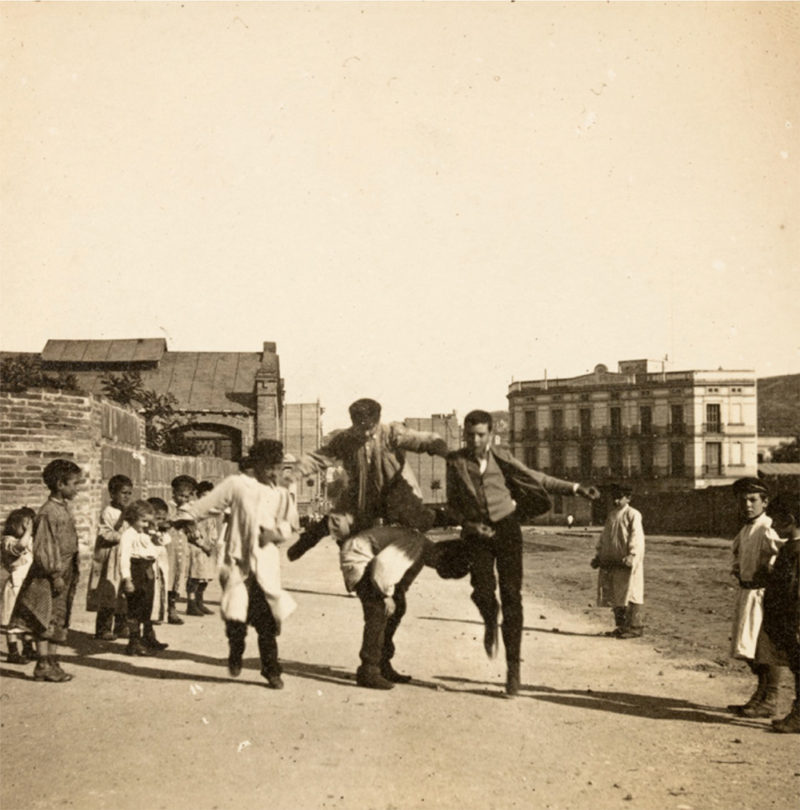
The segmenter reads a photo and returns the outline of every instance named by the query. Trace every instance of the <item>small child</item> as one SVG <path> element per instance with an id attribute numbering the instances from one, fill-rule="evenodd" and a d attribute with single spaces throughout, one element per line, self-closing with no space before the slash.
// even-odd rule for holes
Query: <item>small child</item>
<path id="1" fill-rule="evenodd" d="M 745 660 L 758 679 L 757 687 L 746 704 L 728 704 L 728 710 L 738 715 L 751 718 L 770 717 L 775 713 L 779 688 L 780 670 L 778 666 L 756 662 L 756 647 L 763 616 L 764 587 L 778 551 L 783 542 L 773 529 L 771 520 L 765 512 L 770 497 L 767 488 L 759 478 L 747 477 L 734 481 L 733 490 L 741 513 L 746 522 L 733 541 L 733 564 L 731 572 L 739 584 L 735 607 L 731 640 L 731 657 Z"/>
<path id="2" fill-rule="evenodd" d="M 3 572 L 6 577 L 2 592 L 2 610 L 0 624 L 7 637 L 8 663 L 15 664 L 26 664 L 35 657 L 31 637 L 9 626 L 9 621 L 21 586 L 25 579 L 32 562 L 32 531 L 35 513 L 29 506 L 11 511 L 7 518 L 3 530 L 1 558 Z M 22 641 L 22 652 L 19 647 L 20 636 Z"/>
<path id="3" fill-rule="evenodd" d="M 642 637 L 644 626 L 643 606 L 644 598 L 644 582 L 643 563 L 645 551 L 645 539 L 641 513 L 630 505 L 632 490 L 628 485 L 613 484 L 610 489 L 615 506 L 609 514 L 596 548 L 596 554 L 591 563 L 592 567 L 599 569 L 598 584 L 598 605 L 612 607 L 616 626 L 615 630 L 605 634 L 620 639 Z"/>
<path id="4" fill-rule="evenodd" d="M 113 475 L 107 485 L 111 502 L 101 511 L 100 523 L 94 549 L 87 593 L 87 611 L 96 611 L 95 639 L 110 641 L 127 634 L 125 597 L 121 590 L 121 578 L 119 556 L 119 544 L 123 523 L 122 513 L 132 500 L 133 484 L 130 478 L 124 475 Z"/>
<path id="5" fill-rule="evenodd" d="M 156 570 L 155 593 L 151 617 L 154 624 L 159 624 L 167 618 L 167 581 L 169 574 L 169 563 L 167 548 L 171 541 L 170 531 L 169 510 L 168 504 L 162 499 L 157 497 L 151 497 L 146 500 L 153 507 L 155 529 L 157 536 L 154 541 L 158 548 L 158 554 L 156 558 Z"/>
<path id="6" fill-rule="evenodd" d="M 197 522 L 195 532 L 189 539 L 188 553 L 187 602 L 186 614 L 190 616 L 212 615 L 214 611 L 204 605 L 204 594 L 209 582 L 216 576 L 217 542 L 218 534 L 216 514 Z M 214 486 L 210 481 L 202 481 L 197 486 L 197 497 L 199 498 L 213 490 Z"/>
<path id="7" fill-rule="evenodd" d="M 168 591 L 168 624 L 180 625 L 184 623 L 177 611 L 177 600 L 186 582 L 186 575 L 188 552 L 188 536 L 184 528 L 173 526 L 170 530 L 170 543 L 166 546 L 169 563 L 169 573 L 167 581 Z M 197 482 L 194 478 L 188 475 L 178 475 L 171 481 L 173 500 L 170 510 L 170 519 L 174 519 L 179 508 L 193 500 L 196 494 Z"/>
<path id="8" fill-rule="evenodd" d="M 800 733 L 800 495 L 781 494 L 770 502 L 767 511 L 772 520 L 772 527 L 780 538 L 786 541 L 779 551 L 765 587 L 763 605 L 763 619 L 757 645 L 755 663 L 765 665 L 788 665 L 794 676 L 795 696 L 790 713 L 784 718 L 772 721 L 773 730 L 780 733 Z"/>
<path id="9" fill-rule="evenodd" d="M 73 678 L 61 668 L 55 646 L 66 641 L 72 605 L 78 578 L 78 537 L 75 523 L 68 505 L 76 496 L 82 483 L 81 470 L 73 461 L 56 458 L 45 467 L 42 477 L 50 492 L 50 497 L 40 510 L 34 522 L 32 551 L 33 559 L 29 572 L 20 590 L 11 619 L 11 625 L 33 634 L 36 641 L 38 658 L 33 675 L 36 681 L 63 683 Z"/>
<path id="10" fill-rule="evenodd" d="M 156 639 L 151 617 L 155 592 L 156 568 L 159 547 L 155 541 L 159 539 L 158 530 L 154 527 L 155 513 L 153 508 L 147 501 L 137 500 L 128 505 L 123 513 L 126 525 L 121 534 L 119 543 L 122 586 L 127 598 L 129 639 L 126 653 L 131 656 L 148 656 L 167 647 Z"/>
<path id="11" fill-rule="evenodd" d="M 223 589 L 220 612 L 225 622 L 229 646 L 228 667 L 232 678 L 240 675 L 248 624 L 256 629 L 261 663 L 261 673 L 271 689 L 282 689 L 284 685 L 278 655 L 277 637 L 280 633 L 281 623 L 296 606 L 291 596 L 280 587 L 279 552 L 274 543 L 295 538 L 298 518 L 288 491 L 277 484 L 283 460 L 283 447 L 280 441 L 265 439 L 256 443 L 250 451 L 253 475 L 239 474 L 228 476 L 200 500 L 188 502 L 181 506 L 179 513 L 187 522 L 195 522 L 230 507 L 220 579 Z"/>

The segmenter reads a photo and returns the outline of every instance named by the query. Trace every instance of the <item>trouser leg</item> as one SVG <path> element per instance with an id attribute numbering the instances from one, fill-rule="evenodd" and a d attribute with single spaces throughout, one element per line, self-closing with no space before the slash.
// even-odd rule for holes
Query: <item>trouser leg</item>
<path id="1" fill-rule="evenodd" d="M 521 656 L 521 641 L 523 622 L 523 611 L 521 591 L 522 585 L 522 538 L 520 526 L 516 519 L 512 516 L 498 523 L 496 527 L 496 547 L 498 579 L 503 616 L 502 633 L 507 663 L 519 663 Z"/>
<path id="2" fill-rule="evenodd" d="M 495 540 L 486 538 L 471 537 L 467 538 L 470 560 L 470 581 L 472 589 L 471 597 L 486 625 L 495 625 L 498 617 L 498 605 L 496 594 L 497 581 L 495 575 Z"/>
<path id="3" fill-rule="evenodd" d="M 372 583 L 368 571 L 356 586 L 356 592 L 362 604 L 364 623 L 362 638 L 362 643 L 359 655 L 363 666 L 370 667 L 379 667 L 384 653 L 385 636 L 387 621 L 383 596 Z"/>
<path id="4" fill-rule="evenodd" d="M 229 656 L 231 660 L 241 663 L 245 648 L 247 629 L 247 623 L 238 621 L 228 620 L 225 622 L 226 634 L 229 646 Z"/>
<path id="5" fill-rule="evenodd" d="M 104 634 L 113 632 L 114 612 L 113 608 L 102 608 L 97 610 L 95 625 L 95 636 L 99 638 L 103 636 Z"/>
<path id="6" fill-rule="evenodd" d="M 277 633 L 278 628 L 263 592 L 256 582 L 252 580 L 249 585 L 249 596 L 248 621 L 256 630 L 261 661 L 261 673 L 267 678 L 280 675 L 282 671 L 280 665 L 278 656 Z"/>

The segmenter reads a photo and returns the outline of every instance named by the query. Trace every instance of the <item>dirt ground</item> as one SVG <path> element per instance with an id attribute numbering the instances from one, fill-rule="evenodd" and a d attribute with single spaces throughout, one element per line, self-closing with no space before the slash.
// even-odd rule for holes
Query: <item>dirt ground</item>
<path id="1" fill-rule="evenodd" d="M 287 688 L 269 691 L 258 673 L 255 639 L 251 637 L 242 676 L 231 680 L 225 667 L 226 647 L 220 617 L 188 618 L 182 627 L 160 626 L 158 633 L 171 647 L 156 658 L 125 657 L 124 642 L 100 643 L 91 638 L 94 616 L 83 611 L 86 576 L 78 595 L 70 646 L 64 649 L 64 666 L 76 679 L 64 685 L 34 683 L 31 668 L 0 663 L 0 806 L 5 810 L 137 808 L 216 810 L 349 808 L 363 810 L 554 808 L 635 808 L 687 810 L 797 807 L 800 794 L 800 747 L 797 737 L 768 732 L 768 722 L 737 719 L 724 711 L 725 704 L 747 698 L 753 676 L 726 658 L 732 592 L 726 540 L 648 537 L 646 570 L 647 634 L 642 640 L 618 641 L 601 635 L 611 624 L 610 610 L 593 607 L 596 573 L 589 566 L 596 534 L 582 530 L 526 529 L 526 582 L 523 690 L 517 699 L 503 697 L 503 661 L 487 659 L 481 646 L 482 630 L 465 580 L 445 581 L 426 569 L 409 592 L 409 612 L 398 635 L 397 669 L 414 674 L 414 682 L 385 693 L 361 689 L 354 682 L 361 628 L 360 604 L 343 592 L 335 546 L 326 542 L 295 563 L 284 562 L 284 579 L 300 604 L 279 640 Z M 788 678 L 781 695 L 780 713 L 787 712 L 792 698 Z M 212 608 L 219 591 L 210 589 Z"/>

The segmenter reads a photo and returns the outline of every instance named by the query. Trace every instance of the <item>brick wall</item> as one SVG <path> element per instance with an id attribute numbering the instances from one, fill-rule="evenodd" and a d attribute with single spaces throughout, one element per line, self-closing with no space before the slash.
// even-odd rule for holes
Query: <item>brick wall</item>
<path id="1" fill-rule="evenodd" d="M 218 458 L 170 456 L 145 449 L 144 420 L 132 411 L 99 397 L 41 390 L 33 390 L 20 394 L 0 393 L 0 519 L 4 520 L 12 509 L 27 505 L 37 509 L 47 498 L 48 492 L 41 479 L 42 470 L 53 458 L 67 458 L 78 464 L 84 472 L 85 483 L 73 505 L 81 544 L 88 549 L 93 545 L 99 512 L 107 500 L 106 481 L 114 474 L 126 474 L 134 481 L 134 496 L 168 498 L 170 493 L 169 481 L 176 475 L 184 473 L 216 482 L 237 469 L 235 465 Z"/>

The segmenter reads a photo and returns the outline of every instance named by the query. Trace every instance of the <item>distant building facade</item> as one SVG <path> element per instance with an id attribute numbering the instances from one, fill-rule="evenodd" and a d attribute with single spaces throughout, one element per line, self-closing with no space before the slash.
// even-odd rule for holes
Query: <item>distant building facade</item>
<path id="1" fill-rule="evenodd" d="M 318 401 L 313 403 L 287 403 L 284 407 L 283 430 L 282 439 L 286 454 L 298 460 L 303 454 L 314 450 L 322 445 L 322 415 L 324 410 Z M 301 515 L 323 512 L 324 485 L 324 476 L 316 474 L 296 481 L 296 493 L 298 505 Z"/>
<path id="2" fill-rule="evenodd" d="M 39 357 L 44 370 L 74 374 L 82 391 L 97 395 L 103 392 L 102 380 L 109 374 L 138 371 L 145 388 L 160 394 L 172 394 L 177 400 L 176 410 L 187 423 L 180 429 L 196 455 L 210 455 L 233 461 L 239 460 L 253 442 L 262 438 L 282 438 L 283 384 L 275 342 L 264 342 L 261 352 L 199 352 L 169 351 L 165 339 L 138 338 L 114 340 L 48 340 Z M 3 357 L 17 355 L 10 352 L 2 352 Z"/>
<path id="3" fill-rule="evenodd" d="M 613 481 L 634 481 L 638 492 L 681 491 L 729 484 L 740 477 L 757 473 L 756 382 L 754 371 L 659 371 L 647 360 L 619 361 L 617 372 L 610 372 L 605 365 L 597 365 L 592 373 L 571 378 L 512 382 L 508 391 L 511 430 L 510 445 L 515 455 L 529 466 L 562 477 L 601 484 Z"/>
<path id="4" fill-rule="evenodd" d="M 443 503 L 446 499 L 446 463 L 443 458 L 426 454 L 408 453 L 406 457 L 406 463 L 412 470 L 419 484 L 424 502 L 432 504 Z M 449 449 L 454 450 L 461 446 L 461 432 L 456 412 L 448 414 L 435 414 L 428 418 L 407 418 L 402 422 L 407 428 L 427 432 L 435 432 L 446 442 Z"/>

